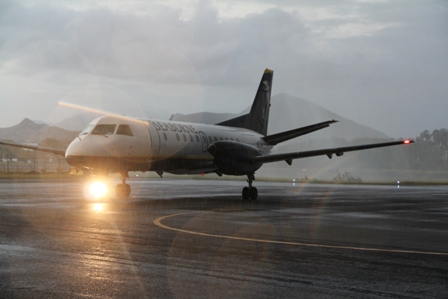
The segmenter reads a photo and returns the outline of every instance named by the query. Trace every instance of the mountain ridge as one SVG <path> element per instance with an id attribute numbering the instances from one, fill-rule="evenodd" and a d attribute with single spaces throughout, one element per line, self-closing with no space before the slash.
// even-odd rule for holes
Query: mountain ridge
<path id="1" fill-rule="evenodd" d="M 55 126 L 51 126 L 46 124 L 39 124 L 27 118 L 26 118 L 18 124 L 14 126 L 6 128 L 0 128 L 0 140 L 10 140 L 19 143 L 38 143 L 48 138 L 57 139 L 65 144 L 69 143 L 78 135 L 79 131 L 72 131 L 63 129 Z"/>
<path id="2" fill-rule="evenodd" d="M 268 134 L 272 134 L 293 129 L 328 120 L 334 119 L 338 120 L 338 122 L 323 130 L 318 131 L 284 143 L 281 145 L 285 145 L 312 140 L 327 140 L 342 139 L 349 141 L 356 139 L 366 138 L 379 139 L 391 139 L 387 135 L 374 129 L 357 123 L 341 116 L 315 104 L 300 98 L 281 93 L 273 96 L 271 101 L 270 118 L 268 129 Z M 50 125 L 43 123 L 38 123 L 26 118 L 16 125 L 8 128 L 0 128 L 0 139 L 5 140 L 10 140 L 21 143 L 37 143 L 47 138 L 57 139 L 66 144 L 70 143 L 84 127 L 94 119 L 99 116 L 99 114 L 87 112 L 67 119 L 54 125 Z M 238 116 L 247 113 L 251 107 L 249 107 L 239 113 L 220 113 L 202 112 L 190 114 L 173 114 L 170 120 L 200 123 L 215 124 Z"/>
<path id="3" fill-rule="evenodd" d="M 324 121 L 334 119 L 339 121 L 330 127 L 312 134 L 299 137 L 300 141 L 304 141 L 308 139 L 344 139 L 348 141 L 361 138 L 384 139 L 389 139 L 390 137 L 379 131 L 364 125 L 359 124 L 355 122 L 308 101 L 300 98 L 291 96 L 284 93 L 273 95 L 271 100 L 270 117 L 268 127 L 268 134 L 273 134 Z M 204 112 L 189 114 L 173 114 L 170 120 L 214 124 L 239 116 L 248 112 L 250 107 L 238 114 L 226 113 L 216 113 Z"/>

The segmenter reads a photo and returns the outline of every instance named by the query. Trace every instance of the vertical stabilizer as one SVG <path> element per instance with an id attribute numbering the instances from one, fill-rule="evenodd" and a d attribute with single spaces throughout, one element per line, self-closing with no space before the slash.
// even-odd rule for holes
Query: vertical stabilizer
<path id="1" fill-rule="evenodd" d="M 249 129 L 257 132 L 261 134 L 266 135 L 268 126 L 270 103 L 271 92 L 273 76 L 273 71 L 269 69 L 266 69 L 263 75 L 261 80 L 254 100 L 251 109 L 249 113 L 217 124 L 218 125 L 233 127 L 237 127 Z"/>

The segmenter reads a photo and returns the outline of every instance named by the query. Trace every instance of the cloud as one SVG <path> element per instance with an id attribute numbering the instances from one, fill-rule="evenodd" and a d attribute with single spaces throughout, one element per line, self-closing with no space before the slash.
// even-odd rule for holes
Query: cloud
<path id="1" fill-rule="evenodd" d="M 214 73 L 219 74 L 240 63 L 239 57 L 252 60 L 248 67 L 266 58 L 276 45 L 283 43 L 302 34 L 305 30 L 301 24 L 296 24 L 293 15 L 274 9 L 261 14 L 253 14 L 244 19 L 219 20 L 217 12 L 205 2 L 198 6 L 191 20 L 181 20 L 179 10 L 166 9 L 159 15 L 152 17 L 119 13 L 100 8 L 78 11 L 48 7 L 22 7 L 15 5 L 3 14 L 10 16 L 8 29 L 3 34 L 8 37 L 5 45 L 10 55 L 1 58 L 17 71 L 30 72 L 38 70 L 63 68 L 67 71 L 85 71 L 104 76 L 126 76 L 130 78 L 158 80 L 173 82 L 172 80 L 195 83 L 190 74 L 195 72 L 206 82 L 213 82 Z"/>
<path id="2" fill-rule="evenodd" d="M 408 125 L 396 125 L 396 116 L 406 107 L 410 115 L 418 115 L 423 108 L 435 111 L 431 120 L 421 120 L 419 124 L 413 124 L 417 134 L 427 128 L 424 122 L 431 122 L 437 128 L 443 126 L 441 107 L 446 108 L 448 54 L 448 6 L 445 1 L 341 1 L 336 5 L 331 1 L 278 1 L 273 5 L 271 1 L 244 0 L 237 3 L 238 13 L 227 2 L 186 0 L 178 2 L 114 1 L 46 1 L 44 5 L 26 1 L 3 1 L 0 8 L 0 41 L 2 49 L 0 53 L 0 79 L 15 86 L 20 82 L 21 92 L 7 86 L 0 101 L 43 101 L 42 110 L 31 111 L 36 115 L 61 99 L 70 99 L 84 103 L 90 98 L 90 103 L 104 106 L 107 102 L 117 110 L 125 102 L 133 101 L 138 109 L 155 111 L 165 116 L 176 112 L 187 113 L 205 109 L 226 112 L 238 112 L 250 104 L 261 73 L 267 67 L 276 70 L 274 92 L 285 92 L 310 100 L 354 120 L 381 130 L 405 131 Z M 378 124 L 378 113 L 391 121 Z M 411 123 L 403 117 L 403 124 Z"/>

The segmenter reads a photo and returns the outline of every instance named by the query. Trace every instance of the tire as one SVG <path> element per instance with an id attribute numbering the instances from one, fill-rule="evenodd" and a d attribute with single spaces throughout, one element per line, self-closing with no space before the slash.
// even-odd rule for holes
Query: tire
<path id="1" fill-rule="evenodd" d="M 124 187 L 124 192 L 123 192 L 125 197 L 129 197 L 131 193 L 131 188 L 129 184 L 125 184 Z"/>
<path id="2" fill-rule="evenodd" d="M 124 185 L 122 184 L 118 184 L 116 187 L 116 197 L 120 198 L 124 196 Z"/>
<path id="3" fill-rule="evenodd" d="M 250 197 L 252 200 L 256 200 L 258 196 L 258 191 L 256 187 L 252 187 L 250 190 Z"/>
<path id="4" fill-rule="evenodd" d="M 116 197 L 121 198 L 126 198 L 130 196 L 131 192 L 131 188 L 129 184 L 118 184 L 116 187 Z"/>
<path id="5" fill-rule="evenodd" d="M 250 197 L 250 189 L 248 187 L 244 187 L 242 191 L 242 194 L 243 200 L 248 200 Z"/>

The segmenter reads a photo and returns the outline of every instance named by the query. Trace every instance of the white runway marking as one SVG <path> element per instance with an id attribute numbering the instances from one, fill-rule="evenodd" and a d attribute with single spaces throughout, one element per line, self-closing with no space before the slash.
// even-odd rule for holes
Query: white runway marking
<path id="1" fill-rule="evenodd" d="M 172 227 L 162 224 L 162 221 L 166 219 L 182 215 L 197 213 L 206 213 L 208 212 L 199 211 L 195 212 L 189 212 L 173 214 L 157 218 L 152 222 L 157 226 L 161 228 L 174 231 L 201 236 L 236 240 L 254 242 L 286 245 L 308 247 L 324 248 L 337 249 L 349 250 L 364 251 L 376 252 L 397 253 L 415 254 L 424 255 L 429 255 L 448 256 L 448 253 L 443 252 L 417 251 L 412 250 L 386 249 L 377 248 L 359 247 L 347 246 L 329 245 L 308 243 L 294 242 L 283 241 L 269 240 L 250 238 L 232 236 L 220 235 L 191 231 Z"/>

